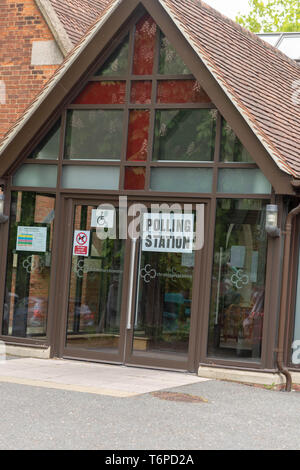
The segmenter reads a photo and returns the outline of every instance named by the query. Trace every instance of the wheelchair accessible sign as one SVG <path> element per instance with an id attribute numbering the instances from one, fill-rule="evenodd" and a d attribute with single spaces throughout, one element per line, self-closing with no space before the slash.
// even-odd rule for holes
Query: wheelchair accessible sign
<path id="1" fill-rule="evenodd" d="M 74 232 L 73 254 L 73 256 L 84 256 L 88 257 L 89 255 L 90 235 L 90 231 L 76 230 Z"/>

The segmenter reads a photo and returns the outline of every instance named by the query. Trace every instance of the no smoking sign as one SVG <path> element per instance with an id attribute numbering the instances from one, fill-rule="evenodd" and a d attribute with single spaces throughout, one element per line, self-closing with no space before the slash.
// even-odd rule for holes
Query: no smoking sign
<path id="1" fill-rule="evenodd" d="M 86 256 L 86 258 L 89 254 L 90 233 L 90 231 L 85 231 L 75 230 L 74 234 L 73 255 L 76 256 Z"/>

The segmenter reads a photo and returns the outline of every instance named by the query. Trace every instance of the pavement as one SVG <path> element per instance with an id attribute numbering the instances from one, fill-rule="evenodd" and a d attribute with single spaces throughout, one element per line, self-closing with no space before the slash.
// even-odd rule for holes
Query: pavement
<path id="1" fill-rule="evenodd" d="M 300 394 L 296 392 L 289 393 L 257 388 L 234 383 L 211 380 L 204 380 L 189 374 L 123 367 L 72 361 L 28 359 L 17 359 L 0 364 L 0 449 L 51 450 L 55 449 L 122 450 L 300 450 L 299 428 L 300 416 Z"/>
<path id="2" fill-rule="evenodd" d="M 102 395 L 120 397 L 128 397 L 135 396 L 171 387 L 176 387 L 208 380 L 209 379 L 200 378 L 193 374 L 179 373 L 157 370 L 127 367 L 96 363 L 65 360 L 53 359 L 51 360 L 31 358 L 23 358 L 21 359 L 5 360 L 0 363 L 0 382 L 12 383 L 47 388 L 65 390 Z"/>

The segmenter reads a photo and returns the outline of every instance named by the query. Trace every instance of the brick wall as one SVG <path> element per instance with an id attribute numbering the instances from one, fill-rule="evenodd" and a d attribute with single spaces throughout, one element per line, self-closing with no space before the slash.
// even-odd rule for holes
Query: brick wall
<path id="1" fill-rule="evenodd" d="M 52 34 L 36 5 L 34 0 L 24 0 L 20 2 L 16 2 L 11 0 L 0 0 L 0 140 L 10 127 L 30 103 L 58 67 L 58 65 L 31 65 L 32 43 L 35 41 L 46 41 L 53 40 Z"/>

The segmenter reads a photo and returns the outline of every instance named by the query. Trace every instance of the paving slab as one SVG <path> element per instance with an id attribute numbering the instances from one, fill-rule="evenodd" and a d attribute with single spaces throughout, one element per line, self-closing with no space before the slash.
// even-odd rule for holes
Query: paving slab
<path id="1" fill-rule="evenodd" d="M 104 364 L 66 360 L 52 359 L 22 358 L 18 358 L 12 360 L 0 362 L 0 382 L 17 384 L 81 392 L 103 395 L 118 397 L 127 397 L 134 396 L 161 390 L 163 389 L 176 387 L 208 381 L 210 379 L 200 378 L 195 375 L 186 373 L 128 367 Z"/>

